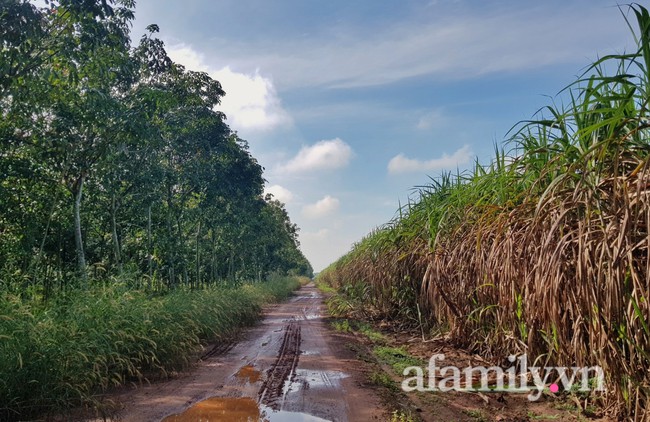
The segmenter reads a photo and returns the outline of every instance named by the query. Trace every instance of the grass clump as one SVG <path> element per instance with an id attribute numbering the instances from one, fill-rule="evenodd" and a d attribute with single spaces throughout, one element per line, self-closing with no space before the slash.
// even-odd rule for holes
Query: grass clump
<path id="1" fill-rule="evenodd" d="M 397 374 L 401 375 L 407 367 L 415 366 L 422 367 L 424 362 L 412 356 L 402 347 L 377 346 L 373 350 L 373 352 L 378 359 L 383 363 L 390 365 Z"/>
<path id="2" fill-rule="evenodd" d="M 357 324 L 357 330 L 362 334 L 368 338 L 372 342 L 378 344 L 385 344 L 389 341 L 383 334 L 373 329 L 370 324 L 360 321 Z"/>
<path id="3" fill-rule="evenodd" d="M 465 414 L 473 419 L 474 421 L 479 422 L 488 422 L 488 419 L 489 420 L 481 410 L 477 410 L 473 409 L 475 410 L 468 410 L 464 411 Z"/>
<path id="4" fill-rule="evenodd" d="M 528 411 L 527 415 L 530 420 L 558 420 L 562 417 L 559 415 L 539 415 L 533 412 Z"/>
<path id="5" fill-rule="evenodd" d="M 353 331 L 351 326 L 349 322 L 349 320 L 345 319 L 338 321 L 333 321 L 332 324 L 333 327 L 336 331 L 346 333 L 351 332 Z"/>
<path id="6" fill-rule="evenodd" d="M 389 375 L 384 372 L 380 371 L 375 371 L 369 374 L 369 380 L 372 384 L 376 386 L 383 387 L 393 392 L 397 392 L 399 389 L 396 382 Z"/>
<path id="7" fill-rule="evenodd" d="M 208 342 L 225 341 L 243 326 L 252 324 L 258 318 L 262 305 L 288 296 L 299 284 L 295 279 L 277 279 L 266 283 L 246 284 L 236 288 L 217 287 L 200 290 L 180 289 L 164 295 L 152 295 L 120 285 L 86 290 L 70 290 L 44 305 L 24 301 L 18 296 L 7 294 L 0 295 L 0 420 L 20 420 L 46 413 L 61 412 L 73 406 L 93 404 L 96 394 L 114 386 L 143 381 L 147 377 L 165 375 L 168 371 L 186 368 L 195 360 L 202 345 Z"/>
<path id="8" fill-rule="evenodd" d="M 326 294 L 330 294 L 331 295 L 336 294 L 336 289 L 329 285 L 325 283 L 321 282 L 317 279 L 315 283 L 316 287 L 321 291 Z"/>
<path id="9" fill-rule="evenodd" d="M 418 419 L 416 419 L 411 415 L 402 411 L 396 410 L 392 412 L 390 422 L 414 422 Z"/>
<path id="10" fill-rule="evenodd" d="M 344 319 L 340 319 L 332 322 L 331 325 L 337 331 L 346 333 L 349 332 L 356 332 L 362 335 L 375 344 L 385 344 L 389 341 L 383 334 L 373 329 L 371 325 L 364 321 Z"/>

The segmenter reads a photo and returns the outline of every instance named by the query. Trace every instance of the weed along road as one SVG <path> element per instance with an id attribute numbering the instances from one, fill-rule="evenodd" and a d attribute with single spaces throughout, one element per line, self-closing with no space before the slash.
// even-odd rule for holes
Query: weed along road
<path id="1" fill-rule="evenodd" d="M 355 357 L 342 341 L 333 336 L 324 318 L 326 311 L 321 294 L 312 283 L 297 291 L 289 301 L 269 307 L 260 323 L 243 333 L 239 342 L 227 346 L 219 345 L 208 351 L 196 368 L 170 381 L 158 383 L 122 393 L 115 398 L 122 408 L 114 419 L 122 421 L 159 421 L 170 422 L 193 421 L 244 421 L 248 420 L 283 421 L 364 421 L 380 419 L 383 414 L 380 401 L 371 390 L 365 390 L 358 384 L 361 377 Z"/>

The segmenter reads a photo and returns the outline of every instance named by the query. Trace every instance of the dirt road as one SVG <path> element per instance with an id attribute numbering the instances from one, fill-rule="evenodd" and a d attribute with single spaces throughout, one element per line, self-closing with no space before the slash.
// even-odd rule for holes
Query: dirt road
<path id="1" fill-rule="evenodd" d="M 241 341 L 233 345 L 216 347 L 194 370 L 173 380 L 125 392 L 116 397 L 123 407 L 116 420 L 123 421 L 161 421 L 170 422 L 193 421 L 221 421 L 258 420 L 271 421 L 368 421 L 384 418 L 380 402 L 372 390 L 364 389 L 358 383 L 363 379 L 354 356 L 339 339 L 332 335 L 324 320 L 325 311 L 321 293 L 311 284 L 298 291 L 289 301 L 272 307 L 267 310 L 261 323 L 245 332 Z"/>

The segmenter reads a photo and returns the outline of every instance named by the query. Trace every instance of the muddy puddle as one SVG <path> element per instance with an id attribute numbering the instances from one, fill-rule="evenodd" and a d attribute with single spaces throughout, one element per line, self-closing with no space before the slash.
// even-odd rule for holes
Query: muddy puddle
<path id="1" fill-rule="evenodd" d="M 322 315 L 320 313 L 312 311 L 303 311 L 302 319 L 307 320 L 313 320 L 317 319 L 322 318 Z"/>
<path id="2" fill-rule="evenodd" d="M 253 365 L 247 365 L 239 369 L 235 376 L 238 380 L 252 384 L 256 383 L 260 380 L 261 374 Z"/>
<path id="3" fill-rule="evenodd" d="M 327 420 L 304 413 L 283 411 L 276 411 L 259 404 L 252 398 L 244 398 L 214 397 L 197 403 L 182 413 L 165 417 L 162 422 L 250 422 L 255 422 L 259 421 L 270 422 L 327 422 Z"/>
<path id="4" fill-rule="evenodd" d="M 182 413 L 169 416 L 163 419 L 163 422 L 194 422 L 233 421 L 233 422 L 256 421 L 260 420 L 261 413 L 256 401 L 249 398 L 218 398 L 214 397 L 197 403 L 186 410 Z"/>
<path id="5" fill-rule="evenodd" d="M 328 420 L 305 413 L 288 411 L 280 409 L 279 405 L 287 394 L 294 392 L 316 388 L 338 388 L 341 379 L 348 377 L 345 373 L 334 371 L 324 371 L 295 369 L 292 376 L 284 379 L 282 383 L 282 392 L 277 398 L 281 401 L 269 400 L 263 393 L 260 398 L 261 402 L 249 397 L 214 397 L 198 402 L 181 413 L 166 417 L 162 422 L 217 422 L 224 421 L 241 422 L 256 421 L 273 422 L 320 422 Z M 261 374 L 253 365 L 245 365 L 238 370 L 234 377 L 242 382 L 254 384 L 260 380 Z"/>
<path id="6" fill-rule="evenodd" d="M 284 387 L 285 394 L 294 391 L 298 391 L 301 389 L 315 389 L 322 388 L 337 389 L 341 388 L 340 381 L 348 376 L 347 374 L 337 371 L 323 371 L 313 370 L 297 369 L 295 372 L 295 379 L 290 382 L 287 382 Z"/>

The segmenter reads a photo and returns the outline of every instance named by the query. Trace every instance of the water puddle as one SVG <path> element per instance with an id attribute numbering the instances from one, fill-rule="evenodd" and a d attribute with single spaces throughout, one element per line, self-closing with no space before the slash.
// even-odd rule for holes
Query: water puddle
<path id="1" fill-rule="evenodd" d="M 301 412 L 275 411 L 265 406 L 260 406 L 253 398 L 235 398 L 213 397 L 197 403 L 182 413 L 166 417 L 162 422 L 256 422 L 260 421 L 269 422 L 330 422 L 327 420 Z"/>
<path id="2" fill-rule="evenodd" d="M 279 317 L 273 318 L 268 317 L 263 320 L 262 319 L 262 324 L 269 325 L 281 324 L 282 323 L 286 321 L 286 318 Z"/>
<path id="3" fill-rule="evenodd" d="M 307 320 L 312 320 L 320 318 L 322 318 L 322 316 L 318 311 L 318 310 L 303 308 L 302 313 L 302 319 Z"/>
<path id="4" fill-rule="evenodd" d="M 322 388 L 335 389 L 339 389 L 341 380 L 349 376 L 341 371 L 323 371 L 313 370 L 297 369 L 295 372 L 295 376 L 292 381 L 287 382 L 284 386 L 283 391 L 285 396 L 290 393 L 308 389 L 317 389 Z"/>
<path id="5" fill-rule="evenodd" d="M 270 410 L 264 412 L 261 420 L 271 422 L 332 422 L 329 420 L 325 419 L 304 413 L 296 412 L 282 411 L 274 411 Z"/>
<path id="6" fill-rule="evenodd" d="M 256 383 L 260 380 L 261 374 L 253 365 L 246 365 L 239 369 L 239 370 L 235 375 L 236 378 L 242 381 L 252 384 Z"/>

